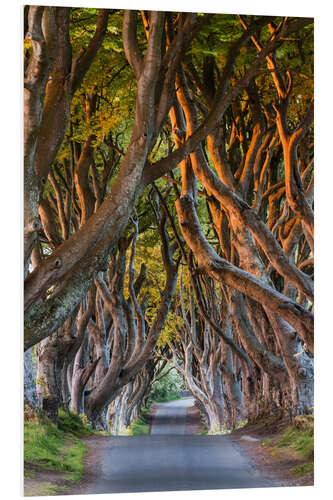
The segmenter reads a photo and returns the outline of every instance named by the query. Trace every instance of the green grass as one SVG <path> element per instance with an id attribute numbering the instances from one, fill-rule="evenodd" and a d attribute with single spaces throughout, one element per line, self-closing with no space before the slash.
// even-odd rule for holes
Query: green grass
<path id="1" fill-rule="evenodd" d="M 144 419 L 140 418 L 136 418 L 130 425 L 131 433 L 132 431 L 131 435 L 149 435 L 150 431 L 150 425 L 146 423 Z"/>
<path id="2" fill-rule="evenodd" d="M 149 414 L 151 409 L 151 405 L 150 404 L 146 407 L 141 407 L 141 414 L 144 419 L 145 419 L 148 414 Z"/>
<path id="3" fill-rule="evenodd" d="M 296 453 L 299 458 L 306 462 L 291 469 L 296 477 L 300 477 L 314 469 L 314 419 L 313 415 L 301 415 L 296 417 L 294 425 L 288 427 L 284 433 L 280 437 L 276 438 L 265 439 L 262 443 L 262 446 L 268 446 L 272 452 L 275 453 L 279 450 L 285 449 Z"/>
<path id="4" fill-rule="evenodd" d="M 157 397 L 152 400 L 148 400 L 147 406 L 141 407 L 140 412 L 141 412 L 141 416 L 132 421 L 130 425 L 126 428 L 119 431 L 119 435 L 135 436 L 138 435 L 150 435 L 150 426 L 147 422 L 147 416 L 151 410 L 151 405 L 155 403 L 166 402 L 178 399 L 182 399 L 181 398 L 178 392 L 169 393 L 169 394 Z"/>
<path id="5" fill-rule="evenodd" d="M 58 470 L 67 473 L 66 479 L 74 481 L 80 480 L 84 471 L 82 461 L 88 450 L 86 446 L 78 437 L 80 426 L 75 417 L 70 415 L 60 415 L 59 420 L 59 428 L 45 419 L 42 419 L 38 422 L 25 422 L 24 429 L 24 459 L 26 463 L 34 464 L 44 469 Z"/>
<path id="6" fill-rule="evenodd" d="M 86 416 L 83 414 L 79 415 L 66 411 L 59 409 L 58 416 L 58 428 L 63 431 L 69 433 L 76 435 L 76 436 L 89 435 L 96 433 L 91 427 L 88 421 Z"/>
<path id="7" fill-rule="evenodd" d="M 25 470 L 24 473 L 24 478 L 31 478 L 31 479 L 35 478 L 35 473 L 31 472 L 32 471 Z"/>
<path id="8" fill-rule="evenodd" d="M 264 440 L 263 440 L 261 444 L 263 446 L 268 446 L 272 444 L 273 443 L 273 439 L 272 438 L 268 438 Z"/>
<path id="9" fill-rule="evenodd" d="M 127 428 L 123 429 L 119 432 L 119 435 L 135 436 L 138 435 L 149 435 L 150 431 L 150 425 L 146 423 L 145 416 L 134 419 L 131 423 Z"/>
<path id="10" fill-rule="evenodd" d="M 292 472 L 294 473 L 296 477 L 300 477 L 314 470 L 314 464 L 313 462 L 309 462 L 292 468 Z"/>
<path id="11" fill-rule="evenodd" d="M 173 393 L 168 393 L 168 394 L 155 397 L 150 403 L 150 405 L 154 403 L 167 402 L 174 400 L 178 400 L 182 398 L 181 397 L 178 392 L 171 392 Z"/>
<path id="12" fill-rule="evenodd" d="M 62 488 L 56 485 L 49 482 L 45 482 L 37 485 L 29 489 L 29 492 L 25 492 L 24 496 L 50 496 L 56 494 L 61 491 L 60 488 Z"/>
<path id="13" fill-rule="evenodd" d="M 276 444 L 279 447 L 287 447 L 294 451 L 299 453 L 303 459 L 313 460 L 314 454 L 314 442 L 313 433 L 306 429 L 298 429 L 292 426 L 280 437 Z"/>
<path id="14" fill-rule="evenodd" d="M 63 485 L 64 486 L 59 486 L 50 482 L 43 482 L 30 487 L 28 492 L 25 492 L 24 496 L 30 497 L 31 496 L 51 496 L 57 494 L 61 494 L 62 490 L 67 490 L 71 489 L 67 486 Z"/>
<path id="15" fill-rule="evenodd" d="M 287 428 L 283 435 L 277 438 L 271 439 L 267 439 L 262 442 L 262 446 L 270 446 L 280 448 L 287 448 L 298 453 L 303 460 L 313 460 L 314 456 L 314 419 L 313 415 L 301 415 L 295 418 L 295 423 Z"/>

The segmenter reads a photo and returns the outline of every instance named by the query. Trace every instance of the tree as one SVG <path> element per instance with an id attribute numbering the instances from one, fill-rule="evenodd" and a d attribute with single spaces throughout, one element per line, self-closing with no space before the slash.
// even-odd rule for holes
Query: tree
<path id="1" fill-rule="evenodd" d="M 25 119 L 25 349 L 37 345 L 38 372 L 61 405 L 86 412 L 95 423 L 105 424 L 105 412 L 127 423 L 151 386 L 152 372 L 148 367 L 160 346 L 167 347 L 166 359 L 172 360 L 207 413 L 211 426 L 234 426 L 246 413 L 251 420 L 276 409 L 293 417 L 313 406 L 313 83 L 312 72 L 313 28 L 312 19 L 88 9 L 27 7 Z M 189 270 L 186 286 L 176 281 L 179 265 Z M 157 249 L 161 244 L 163 265 L 156 263 Z"/>

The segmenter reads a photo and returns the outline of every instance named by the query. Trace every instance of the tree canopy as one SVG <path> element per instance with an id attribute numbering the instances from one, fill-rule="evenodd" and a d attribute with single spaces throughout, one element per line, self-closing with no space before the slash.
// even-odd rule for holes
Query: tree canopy
<path id="1" fill-rule="evenodd" d="M 171 364 L 180 373 L 211 425 L 234 427 L 240 419 L 254 419 L 266 412 L 279 411 L 292 417 L 313 407 L 313 286 L 314 252 L 313 191 L 314 151 L 313 110 L 313 18 L 301 18 L 83 8 L 25 6 L 24 13 L 25 96 L 24 105 L 24 180 L 25 350 L 35 346 L 39 381 L 46 381 L 47 392 L 63 406 L 86 412 L 97 426 L 120 416 L 127 423 L 148 393 L 155 379 Z M 42 401 L 45 383 L 36 386 Z"/>

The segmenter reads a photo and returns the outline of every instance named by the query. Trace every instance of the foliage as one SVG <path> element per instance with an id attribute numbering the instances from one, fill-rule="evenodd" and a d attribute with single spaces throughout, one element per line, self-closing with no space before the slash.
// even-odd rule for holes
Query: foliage
<path id="1" fill-rule="evenodd" d="M 25 470 L 24 473 L 24 478 L 29 478 L 34 479 L 35 477 L 35 473 L 31 472 L 33 471 Z"/>
<path id="2" fill-rule="evenodd" d="M 75 233 L 80 248 L 80 229 L 85 209 L 94 210 L 97 221 L 101 206 L 116 181 L 131 137 L 136 107 L 136 79 L 124 53 L 122 38 L 123 11 L 111 9 L 106 35 L 81 85 L 75 92 L 68 113 L 70 117 L 65 135 L 48 179 L 42 178 L 45 207 L 49 209 L 38 235 L 41 252 L 44 257 L 51 254 L 60 244 L 60 253 L 71 247 L 71 242 L 60 243 Z M 234 191 L 237 196 L 243 191 L 244 202 L 252 205 L 259 218 L 266 224 L 271 213 L 279 224 L 270 227 L 277 244 L 283 248 L 285 229 L 295 226 L 292 211 L 286 215 L 287 219 L 278 219 L 283 206 L 287 209 L 286 194 L 282 193 L 273 203 L 271 196 L 262 192 L 284 182 L 285 173 L 281 144 L 272 145 L 272 158 L 267 165 L 259 152 L 255 169 L 247 154 L 257 113 L 262 115 L 261 133 L 263 138 L 267 128 L 275 127 L 278 95 L 270 73 L 263 61 L 259 75 L 254 78 L 251 98 L 249 85 L 232 102 L 217 125 L 222 130 L 219 138 L 221 154 L 237 185 L 245 177 L 244 186 Z M 156 317 L 163 292 L 166 274 L 161 252 L 160 218 L 168 211 L 174 219 L 174 223 L 168 219 L 166 225 L 171 247 L 176 249 L 173 258 L 183 257 L 179 268 L 184 269 L 188 246 L 181 255 L 177 248 L 174 230 L 181 234 L 175 203 L 182 178 L 177 168 L 172 172 L 157 180 L 134 197 L 139 230 L 134 266 L 138 277 L 142 263 L 147 266 L 147 278 L 138 295 L 139 302 L 148 304 L 145 310 L 146 332 Z M 228 15 L 210 15 L 180 56 L 191 99 L 198 107 L 198 124 L 202 123 L 210 106 L 203 90 L 207 83 L 213 93 L 232 53 L 231 49 L 244 32 L 238 16 Z M 286 119 L 292 129 L 299 125 L 313 94 L 313 53 L 312 26 L 308 25 L 290 38 L 285 38 L 276 51 L 279 72 L 284 79 L 286 70 L 292 72 L 293 84 L 289 110 Z M 199 193 L 196 209 L 204 235 L 217 253 L 240 268 L 244 259 L 237 250 L 237 226 L 235 213 L 242 214 L 244 209 L 230 208 L 215 197 L 203 176 L 196 184 Z M 156 351 L 174 344 L 181 345 L 179 333 L 185 321 L 180 312 L 181 297 L 186 311 L 193 311 L 188 273 L 182 274 L 183 294 L 179 275 L 176 291 L 168 306 L 169 314 L 160 333 Z M 73 59 L 88 46 L 96 30 L 98 9 L 72 8 L 70 12 L 70 37 Z M 165 369 L 163 377 L 153 384 L 148 402 L 176 400 L 184 383 L 179 373 Z M 157 162 L 177 146 L 173 136 L 175 129 L 168 117 L 149 147 L 144 161 Z M 238 82 L 252 63 L 258 50 L 250 42 L 242 46 L 235 60 L 223 94 Z M 86 416 L 59 412 L 59 431 L 75 436 L 93 433 Z M 275 251 L 266 251 L 254 237 L 258 261 L 262 258 L 267 271 L 264 277 L 278 291 L 283 291 L 284 279 L 275 276 L 277 267 L 271 257 Z M 305 235 L 301 235 L 292 256 L 286 255 L 289 260 L 297 255 L 297 267 L 313 257 Z M 147 46 L 147 37 L 141 18 L 144 12 L 136 11 L 138 45 L 143 54 Z M 56 278 L 54 282 L 48 283 L 44 297 L 51 304 L 61 296 Z M 305 166 L 312 157 L 312 128 L 302 146 L 308 152 L 300 163 Z M 207 142 L 203 137 L 201 145 L 213 174 L 220 175 L 210 153 Z M 264 43 L 272 36 L 267 26 L 255 32 L 259 42 Z M 174 23 L 174 28 L 182 19 L 182 13 L 168 13 L 166 26 Z M 126 238 L 133 234 L 133 225 L 124 218 L 121 230 Z M 91 249 L 102 241 L 108 230 L 109 222 L 105 222 Z M 83 146 L 89 151 L 83 179 L 79 180 L 84 159 Z M 224 327 L 224 310 L 218 315 L 218 307 L 212 318 Z M 42 377 L 36 382 L 46 395 L 48 391 L 48 381 Z M 255 184 L 258 172 L 247 182 L 246 175 L 261 168 L 259 188 Z M 222 302 L 222 287 L 213 286 L 214 296 Z M 27 411 L 26 423 L 33 425 L 37 417 Z M 126 273 L 124 297 L 129 300 L 128 273 Z M 132 423 L 137 433 L 146 422 L 139 420 Z M 156 110 L 163 78 L 155 89 Z M 300 432 L 309 432 L 299 419 L 295 428 Z M 272 336 L 272 353 L 282 355 Z M 72 262 L 68 272 L 76 273 L 78 262 Z M 192 369 L 198 377 L 198 364 L 193 357 Z M 25 51 L 32 51 L 31 43 L 25 39 Z M 213 311 L 212 300 L 207 296 L 207 308 Z M 66 274 L 65 284 L 72 283 L 71 274 Z M 80 265 L 80 273 L 86 279 L 85 266 Z M 278 25 L 283 18 L 275 16 L 273 24 Z M 90 277 L 100 269 L 94 263 Z M 248 24 L 256 20 L 256 16 L 247 16 Z M 79 299 L 80 295 L 75 293 L 69 304 Z M 228 303 L 228 289 L 225 289 L 223 299 Z M 268 368 L 259 364 L 262 374 Z M 91 319 L 95 321 L 98 315 L 91 313 Z M 59 133 L 55 122 L 54 137 Z M 163 50 L 168 43 L 163 36 Z M 197 281 L 204 286 L 204 276 Z M 308 174 L 313 172 L 310 161 Z M 116 253 L 117 243 L 116 238 L 113 248 Z M 199 351 L 203 337 L 197 343 Z M 192 79 L 192 71 L 199 76 Z M 89 346 L 94 342 L 90 336 Z M 239 335 L 234 336 L 239 344 Z"/>
<path id="3" fill-rule="evenodd" d="M 179 391 L 184 390 L 184 381 L 180 374 L 174 369 L 168 372 L 171 366 L 167 365 L 163 370 L 160 376 L 161 378 L 154 383 L 150 392 L 149 395 L 148 401 L 153 402 L 161 402 L 170 401 L 176 399 L 180 399 Z"/>
<path id="4" fill-rule="evenodd" d="M 166 343 L 177 338 L 178 334 L 177 330 L 182 326 L 182 320 L 179 315 L 175 313 L 174 309 L 171 309 L 168 314 L 167 318 L 158 340 L 157 346 L 160 347 L 164 346 Z"/>
<path id="5" fill-rule="evenodd" d="M 82 90 L 74 96 L 71 114 L 71 121 L 74 129 L 71 139 L 81 143 L 92 133 L 96 134 L 97 143 L 103 142 L 103 137 L 111 131 L 122 131 L 122 146 L 126 148 L 133 119 L 133 113 L 135 109 L 135 96 L 136 86 L 129 66 L 124 56 L 122 44 L 122 39 L 120 35 L 122 28 L 122 15 L 120 11 L 112 13 L 109 18 L 107 31 L 104 41 L 85 78 Z M 74 56 L 83 48 L 87 46 L 96 28 L 97 9 L 80 9 L 71 9 L 71 26 L 70 33 Z M 82 117 L 84 113 L 84 96 L 92 92 L 96 92 L 98 97 L 97 109 L 93 119 L 86 122 Z"/>

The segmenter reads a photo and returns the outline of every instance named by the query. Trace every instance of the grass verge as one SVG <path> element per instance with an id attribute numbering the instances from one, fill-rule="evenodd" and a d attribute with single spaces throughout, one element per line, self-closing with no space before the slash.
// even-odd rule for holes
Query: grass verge
<path id="1" fill-rule="evenodd" d="M 58 427 L 45 418 L 36 414 L 27 419 L 24 424 L 24 446 L 25 478 L 29 480 L 34 479 L 35 473 L 28 469 L 32 466 L 37 470 L 59 471 L 63 473 L 62 478 L 67 481 L 74 482 L 79 481 L 82 477 L 84 470 L 83 463 L 83 459 L 88 450 L 86 446 L 78 436 L 93 434 L 93 430 L 89 428 L 88 422 L 82 417 L 59 409 Z M 26 494 L 28 496 L 51 495 L 69 487 L 65 485 L 61 486 L 47 482 L 35 482 Z"/>
<path id="2" fill-rule="evenodd" d="M 150 431 L 150 425 L 146 422 L 144 417 L 141 417 L 134 419 L 128 427 L 119 431 L 119 435 L 129 436 L 144 435 L 149 435 Z"/>
<path id="3" fill-rule="evenodd" d="M 153 400 L 149 401 L 149 408 L 152 404 L 156 403 L 174 401 L 172 400 L 177 400 L 181 399 L 179 392 L 170 392 L 172 393 L 168 393 L 168 394 L 155 397 L 154 398 Z"/>
<path id="4" fill-rule="evenodd" d="M 53 484 L 50 482 L 45 482 L 37 484 L 35 486 L 29 489 L 29 492 L 25 492 L 25 496 L 49 496 L 54 495 L 60 492 L 62 488 L 63 489 L 66 489 L 64 488 L 58 487 L 57 485 Z"/>
<path id="5" fill-rule="evenodd" d="M 266 446 L 272 454 L 277 456 L 284 452 L 292 453 L 300 460 L 304 461 L 304 463 L 292 468 L 291 471 L 296 477 L 301 477 L 311 471 L 313 471 L 314 465 L 314 415 L 301 415 L 296 417 L 294 425 L 288 427 L 283 434 L 275 438 L 267 439 L 262 442 L 262 446 Z"/>

